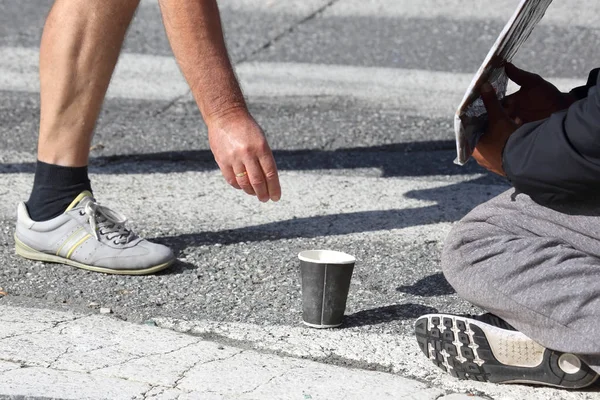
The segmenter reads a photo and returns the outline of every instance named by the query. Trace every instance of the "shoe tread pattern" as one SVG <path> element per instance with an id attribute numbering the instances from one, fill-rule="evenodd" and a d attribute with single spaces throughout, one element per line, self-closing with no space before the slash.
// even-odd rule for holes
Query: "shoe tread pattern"
<path id="1" fill-rule="evenodd" d="M 545 349 L 541 364 L 534 367 L 523 367 L 503 364 L 497 359 L 483 330 L 477 325 L 477 321 L 453 316 L 436 315 L 421 317 L 415 322 L 415 334 L 421 351 L 437 366 L 444 371 L 459 379 L 469 379 L 483 382 L 506 383 L 526 383 L 547 385 L 566 388 L 582 388 L 590 385 L 598 378 L 597 374 L 584 364 L 579 372 L 572 374 L 567 374 L 558 367 L 558 359 L 562 353 Z M 520 354 L 524 359 L 531 350 L 522 344 L 517 344 L 518 348 L 511 348 L 508 341 L 503 341 L 502 345 L 507 347 L 500 350 L 506 353 L 515 351 L 517 361 Z"/>

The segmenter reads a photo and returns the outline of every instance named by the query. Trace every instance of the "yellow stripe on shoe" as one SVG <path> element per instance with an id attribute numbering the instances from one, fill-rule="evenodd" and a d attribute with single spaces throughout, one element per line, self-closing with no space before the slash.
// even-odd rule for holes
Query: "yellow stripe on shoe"
<path id="1" fill-rule="evenodd" d="M 80 201 L 87 197 L 93 198 L 93 196 L 91 192 L 86 190 L 86 191 L 81 192 L 71 203 L 64 212 L 67 212 L 71 210 L 76 206 L 78 205 Z"/>
<path id="2" fill-rule="evenodd" d="M 64 247 L 76 237 L 76 235 L 84 230 L 84 226 L 80 227 L 71 234 L 63 243 L 59 248 L 56 253 L 57 257 L 58 256 L 62 255 L 60 254 Z"/>
<path id="3" fill-rule="evenodd" d="M 89 234 L 88 234 L 85 236 L 72 246 L 68 253 L 67 252 L 66 258 L 69 259 L 75 250 L 87 240 L 93 236 Z"/>

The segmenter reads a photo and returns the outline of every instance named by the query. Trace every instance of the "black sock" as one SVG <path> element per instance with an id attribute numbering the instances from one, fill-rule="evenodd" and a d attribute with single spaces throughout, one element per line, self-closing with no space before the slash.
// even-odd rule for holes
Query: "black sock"
<path id="1" fill-rule="evenodd" d="M 45 163 L 37 160 L 34 182 L 33 188 L 29 199 L 26 204 L 30 217 L 35 221 L 45 221 L 53 218 L 63 213 L 73 200 L 82 192 L 86 190 L 91 191 L 91 185 L 88 176 L 87 166 L 81 167 L 67 167 Z"/>

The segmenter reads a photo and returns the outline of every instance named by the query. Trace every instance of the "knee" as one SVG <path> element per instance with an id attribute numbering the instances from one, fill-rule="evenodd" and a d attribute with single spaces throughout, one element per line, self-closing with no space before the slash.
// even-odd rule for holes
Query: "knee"
<path id="1" fill-rule="evenodd" d="M 487 265 L 490 260 L 487 252 L 490 245 L 490 240 L 487 223 L 480 221 L 468 221 L 462 220 L 455 225 L 446 239 L 441 256 L 441 267 L 446 279 L 460 297 L 473 303 L 477 303 L 481 296 L 485 296 L 486 288 L 491 278 L 488 274 Z"/>
<path id="2" fill-rule="evenodd" d="M 464 277 L 467 273 L 468 267 L 468 260 L 463 256 L 464 238 L 463 232 L 465 223 L 461 221 L 455 224 L 446 238 L 441 255 L 441 268 L 446 279 L 456 291 L 457 293 L 461 294 L 462 288 L 461 283 L 465 281 Z"/>

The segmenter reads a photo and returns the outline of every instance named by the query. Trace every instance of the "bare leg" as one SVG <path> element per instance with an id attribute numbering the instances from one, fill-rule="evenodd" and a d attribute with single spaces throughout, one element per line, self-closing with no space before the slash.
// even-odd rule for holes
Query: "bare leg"
<path id="1" fill-rule="evenodd" d="M 56 0 L 46 22 L 41 40 L 40 59 L 41 116 L 38 149 L 38 159 L 46 163 L 70 167 L 82 167 L 88 164 L 90 144 L 98 115 L 128 27 L 140 0 Z"/>
<path id="2" fill-rule="evenodd" d="M 90 143 L 97 118 L 128 27 L 140 0 L 56 0 L 47 20 L 42 39 L 40 56 L 41 114 L 38 159 L 32 192 L 29 201 L 19 204 L 15 232 L 15 252 L 28 259 L 65 264 L 97 272 L 138 275 L 153 273 L 168 267 L 176 258 L 168 247 L 141 239 L 125 226 L 124 220 L 118 213 L 99 208 L 92 194 L 87 169 Z"/>

